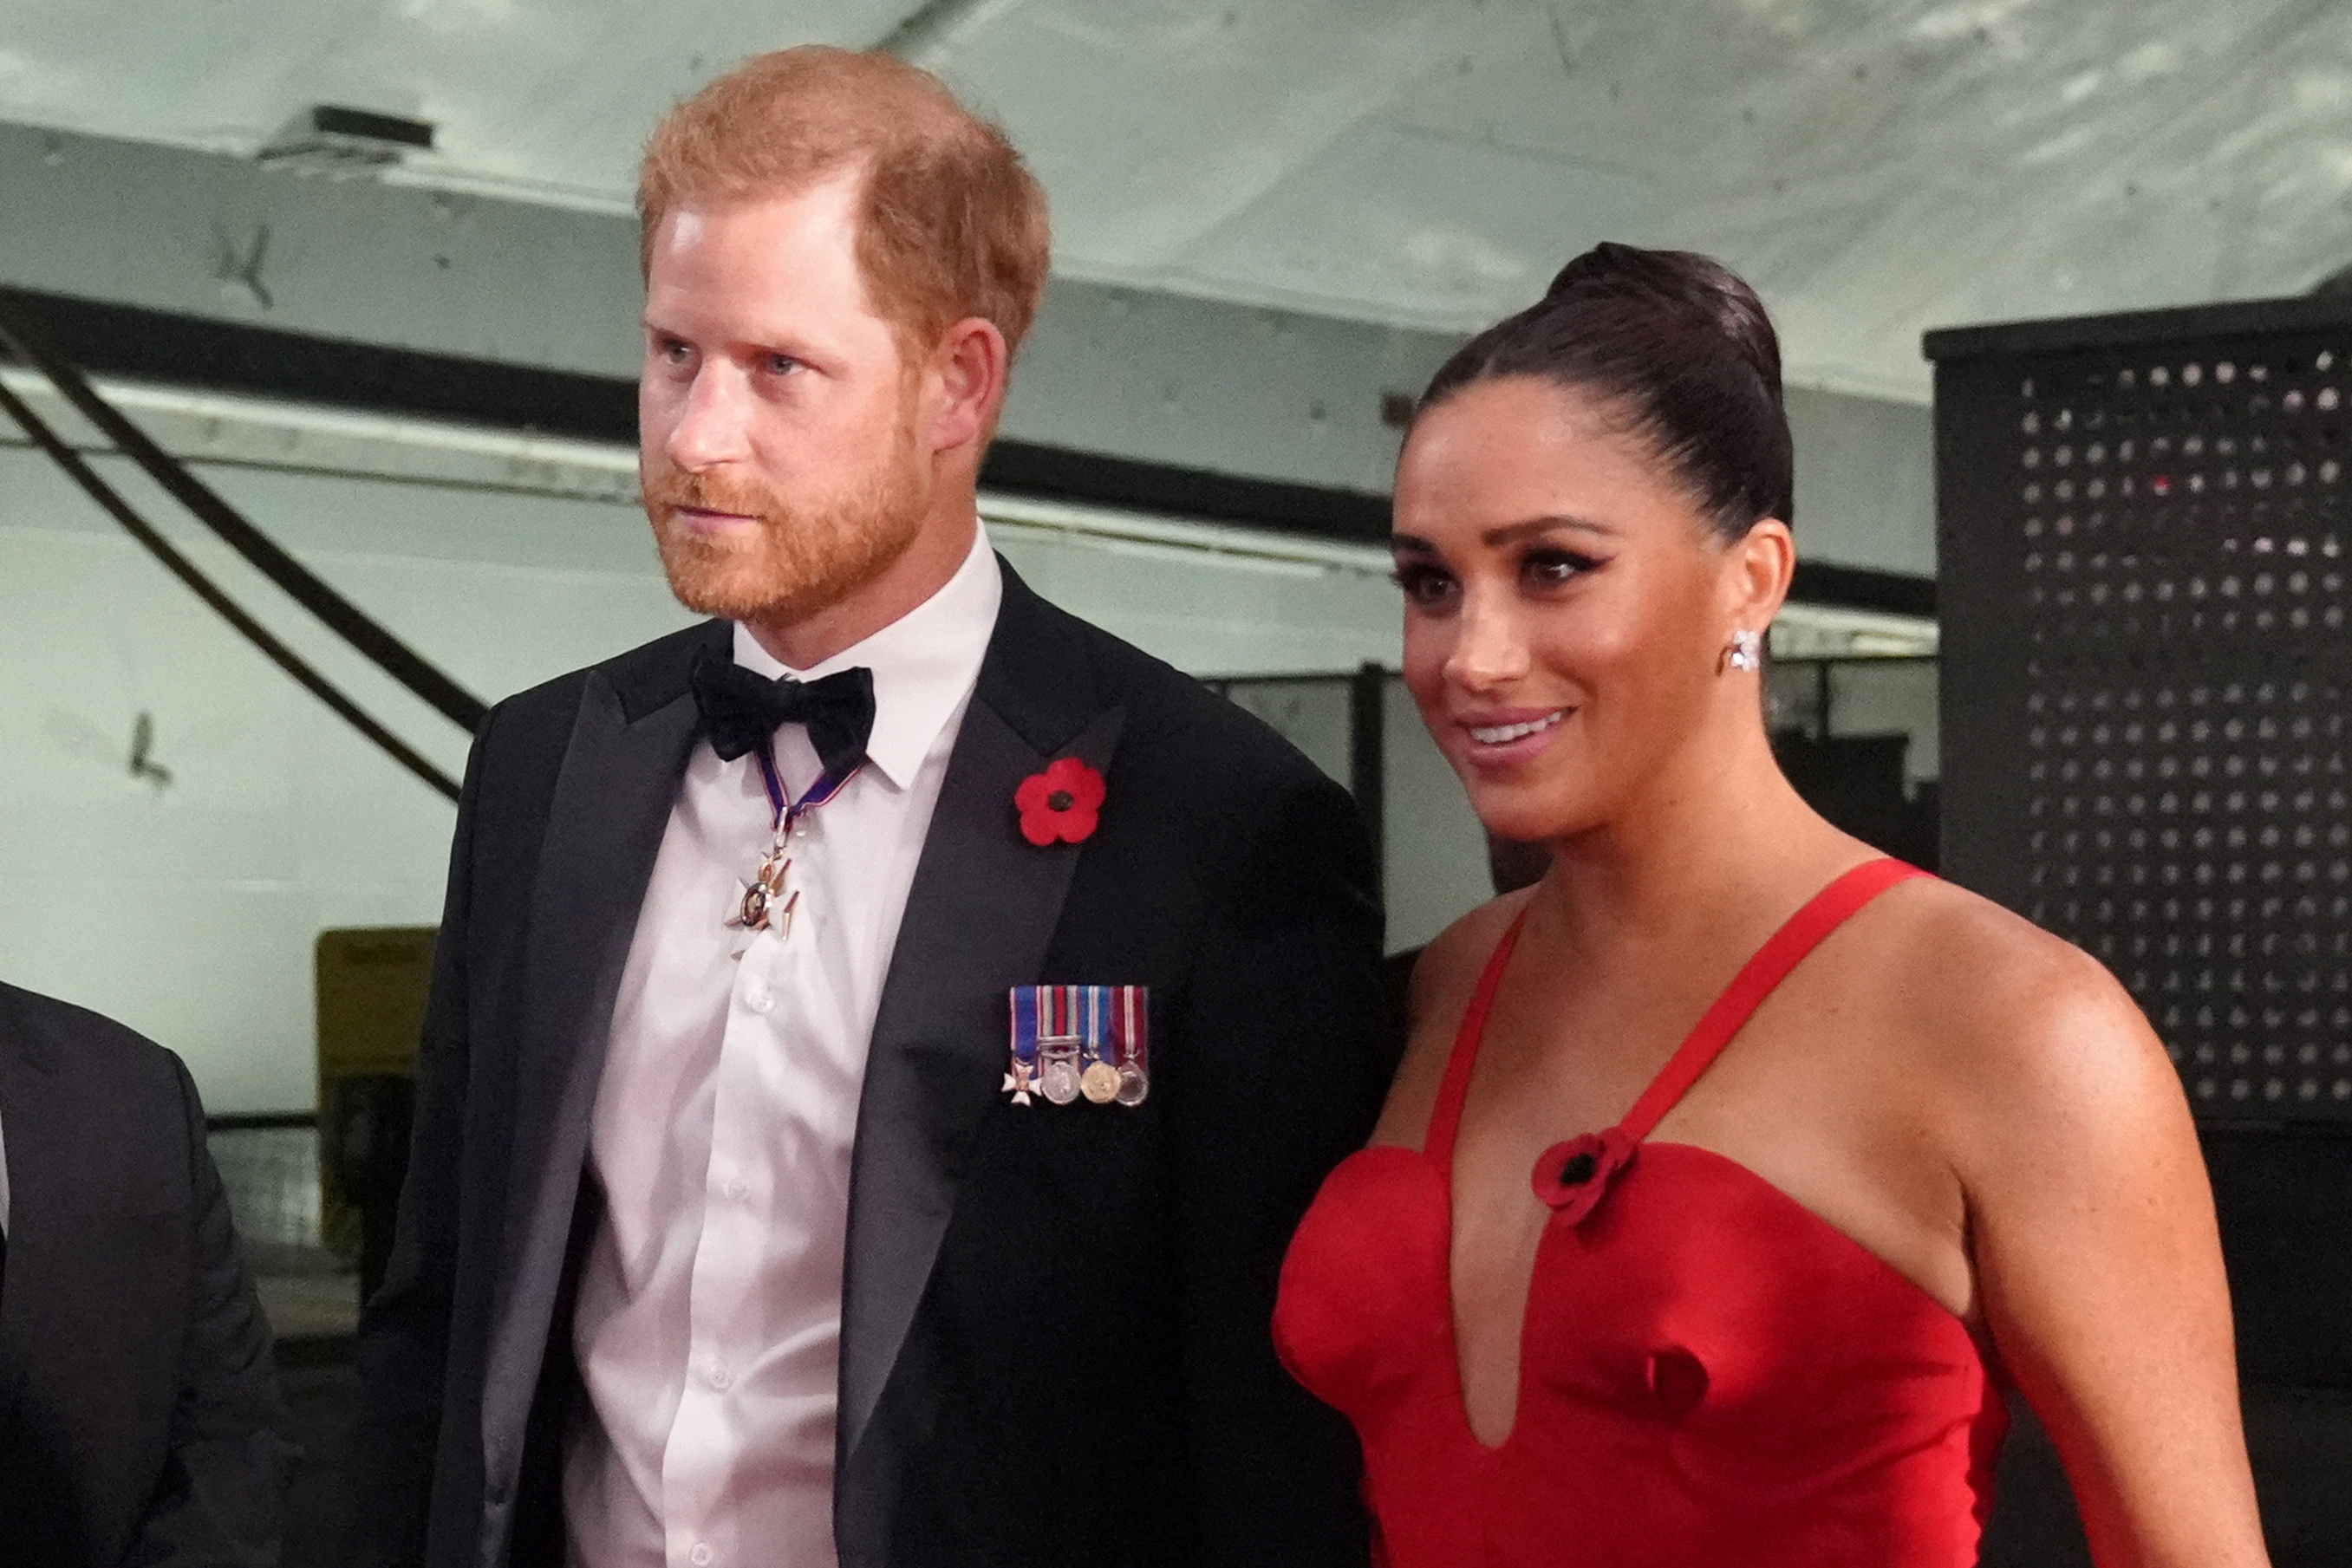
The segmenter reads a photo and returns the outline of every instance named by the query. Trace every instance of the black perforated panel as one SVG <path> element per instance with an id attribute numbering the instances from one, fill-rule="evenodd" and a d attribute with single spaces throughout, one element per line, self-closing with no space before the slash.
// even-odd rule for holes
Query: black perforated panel
<path id="1" fill-rule="evenodd" d="M 2269 323 L 2258 307 L 2081 324 L 1947 335 L 1930 342 L 1937 357 L 1943 663 L 1945 870 L 2102 957 L 2137 998 L 2172 1053 L 2200 1115 L 2218 1120 L 2352 1120 L 2352 779 L 2347 777 L 2346 698 L 2352 686 L 2347 578 L 2352 568 L 2352 325 L 2314 319 L 2315 307 L 2296 301 Z"/>

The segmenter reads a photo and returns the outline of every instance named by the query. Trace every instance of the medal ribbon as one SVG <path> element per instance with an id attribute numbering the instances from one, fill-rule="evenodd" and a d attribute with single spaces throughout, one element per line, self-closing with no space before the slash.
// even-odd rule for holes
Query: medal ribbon
<path id="1" fill-rule="evenodd" d="M 772 805 L 772 824 L 781 841 L 800 820 L 833 800 L 864 768 L 865 758 L 836 777 L 829 771 L 822 774 L 798 801 L 790 800 L 774 765 L 772 743 L 754 751 L 762 783 Z"/>

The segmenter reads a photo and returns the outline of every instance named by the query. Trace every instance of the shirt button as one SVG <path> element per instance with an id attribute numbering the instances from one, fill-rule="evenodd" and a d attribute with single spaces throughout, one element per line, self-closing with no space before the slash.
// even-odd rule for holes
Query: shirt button
<path id="1" fill-rule="evenodd" d="M 764 1016 L 772 1010 L 773 1004 L 772 993 L 763 988 L 754 988 L 746 992 L 745 1005 L 755 1013 Z"/>
<path id="2" fill-rule="evenodd" d="M 707 1568 L 712 1562 L 715 1554 L 711 1546 L 707 1542 L 696 1542 L 688 1553 L 688 1561 L 698 1568 Z"/>
<path id="3" fill-rule="evenodd" d="M 729 1388 L 731 1383 L 731 1376 L 724 1368 L 713 1366 L 707 1375 L 707 1381 L 714 1390 L 724 1391 Z"/>
<path id="4" fill-rule="evenodd" d="M 749 1196 L 748 1185 L 740 1181 L 730 1181 L 724 1185 L 723 1195 L 727 1199 L 736 1202 L 745 1201 Z"/>

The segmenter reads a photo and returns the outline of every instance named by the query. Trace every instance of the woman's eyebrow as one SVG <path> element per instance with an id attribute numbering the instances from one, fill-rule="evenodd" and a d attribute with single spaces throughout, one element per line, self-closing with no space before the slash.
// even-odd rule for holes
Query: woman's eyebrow
<path id="1" fill-rule="evenodd" d="M 1544 516 L 1490 530 L 1482 536 L 1482 542 L 1488 547 L 1499 547 L 1562 528 L 1590 533 L 1604 538 L 1616 538 L 1617 530 L 1604 524 L 1570 515 Z"/>

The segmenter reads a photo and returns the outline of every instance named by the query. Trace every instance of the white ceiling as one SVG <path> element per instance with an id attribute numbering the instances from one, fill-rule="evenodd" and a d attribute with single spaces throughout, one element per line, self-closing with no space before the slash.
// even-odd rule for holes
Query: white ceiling
<path id="1" fill-rule="evenodd" d="M 1528 301 L 1565 256 L 1603 236 L 1685 246 L 1718 255 L 1754 281 L 1779 315 L 1793 378 L 1849 390 L 1925 396 L 1917 334 L 1935 326 L 2295 293 L 2352 261 L 2352 6 L 2342 0 L 983 0 L 923 55 L 1013 131 L 1053 194 L 1061 273 L 1405 324 L 1468 329 Z M 645 130 L 666 104 L 742 54 L 796 41 L 873 44 L 919 6 L 905 0 L 0 0 L 0 119 L 247 153 L 306 103 L 342 102 L 433 120 L 441 145 L 402 176 L 623 208 Z"/>

